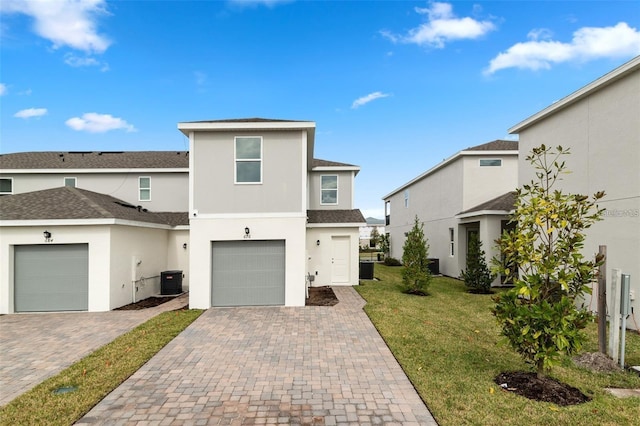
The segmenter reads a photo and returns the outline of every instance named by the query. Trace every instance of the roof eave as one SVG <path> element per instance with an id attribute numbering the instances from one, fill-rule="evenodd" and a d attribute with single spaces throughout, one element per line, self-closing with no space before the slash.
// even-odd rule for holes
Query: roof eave
<path id="1" fill-rule="evenodd" d="M 640 56 L 637 56 L 624 64 L 567 96 L 549 106 L 508 129 L 508 134 L 516 134 L 549 116 L 592 94 L 593 93 L 614 82 L 630 73 L 640 69 Z"/>

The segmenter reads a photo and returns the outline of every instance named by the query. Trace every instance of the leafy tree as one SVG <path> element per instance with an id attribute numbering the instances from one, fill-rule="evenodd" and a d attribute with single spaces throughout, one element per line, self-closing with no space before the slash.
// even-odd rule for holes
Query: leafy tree
<path id="1" fill-rule="evenodd" d="M 584 339 L 583 329 L 590 319 L 590 314 L 584 309 L 577 309 L 575 302 L 578 297 L 590 292 L 587 284 L 593 280 L 601 259 L 585 260 L 581 252 L 584 245 L 586 229 L 602 218 L 603 209 L 599 209 L 596 202 L 604 196 L 604 192 L 598 192 L 592 197 L 576 194 L 567 194 L 553 188 L 561 175 L 567 173 L 562 157 L 569 154 L 569 150 L 559 146 L 554 149 L 542 145 L 533 150 L 526 158 L 536 170 L 536 179 L 518 189 L 512 222 L 516 225 L 512 231 L 504 233 L 497 242 L 502 256 L 493 260 L 497 272 L 513 279 L 514 289 L 495 297 L 496 304 L 492 311 L 502 329 L 502 333 L 510 344 L 541 376 L 554 365 L 561 354 L 571 355 L 580 350 Z"/>
<path id="2" fill-rule="evenodd" d="M 375 248 L 377 248 L 381 237 L 377 227 L 374 227 L 371 232 L 370 235 L 370 245 Z"/>
<path id="3" fill-rule="evenodd" d="M 383 234 L 379 236 L 381 237 L 379 242 L 380 246 L 380 250 L 381 250 L 383 254 L 385 259 L 389 257 L 390 249 L 390 241 L 389 234 Z"/>
<path id="4" fill-rule="evenodd" d="M 491 292 L 491 284 L 495 277 L 488 268 L 485 258 L 485 253 L 482 247 L 482 242 L 476 233 L 471 233 L 466 259 L 466 269 L 460 273 L 465 284 L 471 292 L 478 293 L 487 294 Z"/>
<path id="5" fill-rule="evenodd" d="M 426 294 L 431 278 L 428 266 L 428 245 L 424 236 L 423 225 L 419 220 L 416 214 L 414 225 L 407 235 L 403 248 L 402 262 L 404 266 L 402 273 L 403 284 L 407 293 L 418 294 Z"/>

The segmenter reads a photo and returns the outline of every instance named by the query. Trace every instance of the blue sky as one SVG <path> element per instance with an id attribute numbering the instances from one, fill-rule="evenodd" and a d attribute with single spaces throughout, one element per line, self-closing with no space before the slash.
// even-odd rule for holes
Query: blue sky
<path id="1" fill-rule="evenodd" d="M 506 129 L 640 54 L 640 3 L 636 1 L 459 1 L 445 2 L 405 1 L 203 1 L 3 0 L 0 5 L 0 152 L 92 150 L 188 150 L 188 141 L 176 128 L 177 122 L 211 119 L 259 117 L 316 121 L 317 125 L 315 157 L 359 165 L 362 169 L 356 180 L 356 206 L 366 214 L 382 217 L 382 196 L 463 148 L 509 137 Z"/>

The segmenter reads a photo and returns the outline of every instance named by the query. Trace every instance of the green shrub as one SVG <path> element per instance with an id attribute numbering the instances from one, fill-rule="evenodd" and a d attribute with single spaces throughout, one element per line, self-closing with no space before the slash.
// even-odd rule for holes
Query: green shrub
<path id="1" fill-rule="evenodd" d="M 466 258 L 466 269 L 461 272 L 461 276 L 470 292 L 483 294 L 487 294 L 491 293 L 491 284 L 495 277 L 490 271 L 485 260 L 485 253 L 482 247 L 482 242 L 476 233 L 472 233 L 470 236 L 469 246 Z"/>
<path id="2" fill-rule="evenodd" d="M 401 266 L 402 264 L 398 259 L 390 257 L 386 257 L 384 260 L 384 264 L 387 266 Z"/>
<path id="3" fill-rule="evenodd" d="M 423 224 L 419 222 L 417 215 L 416 215 L 413 228 L 409 232 L 403 247 L 403 252 L 402 261 L 404 268 L 402 272 L 403 283 L 406 293 L 426 295 L 431 278 L 430 272 L 428 266 L 429 262 L 428 257 L 428 245 L 424 235 Z"/>

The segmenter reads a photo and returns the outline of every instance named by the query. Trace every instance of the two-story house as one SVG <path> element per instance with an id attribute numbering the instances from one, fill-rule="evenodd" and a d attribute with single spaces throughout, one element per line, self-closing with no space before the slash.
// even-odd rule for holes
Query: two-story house
<path id="1" fill-rule="evenodd" d="M 257 119 L 181 122 L 177 127 L 190 139 L 190 165 L 189 206 L 191 255 L 189 268 L 191 273 L 190 306 L 200 308 L 215 306 L 264 305 L 304 306 L 307 285 L 352 285 L 358 283 L 358 229 L 365 221 L 359 210 L 353 208 L 353 180 L 360 168 L 351 165 L 314 159 L 315 122 Z"/>
<path id="2" fill-rule="evenodd" d="M 0 195 L 9 195 L 67 186 L 80 188 L 108 195 L 142 207 L 152 211 L 186 212 L 188 208 L 188 199 L 189 153 L 184 151 L 149 151 L 133 152 L 111 151 L 93 152 L 87 151 L 65 152 L 50 152 L 28 152 L 4 154 L 0 155 Z"/>
<path id="3" fill-rule="evenodd" d="M 183 288 L 190 291 L 192 307 L 263 304 L 272 305 L 304 305 L 306 285 L 357 284 L 357 230 L 364 220 L 358 209 L 353 209 L 353 179 L 360 169 L 356 166 L 312 159 L 315 123 L 253 119 L 179 124 L 180 129 L 190 137 L 191 152 L 60 152 L 0 154 L 0 186 L 5 195 L 0 198 L 0 313 L 74 310 L 105 311 L 160 293 L 160 271 L 183 270 Z"/>
<path id="4" fill-rule="evenodd" d="M 497 140 L 460 151 L 432 168 L 384 196 L 386 223 L 385 229 L 390 239 L 390 256 L 401 259 L 406 235 L 413 228 L 415 216 L 424 226 L 424 233 L 429 245 L 429 258 L 438 259 L 440 272 L 445 275 L 456 277 L 465 269 L 467 248 L 470 233 L 477 233 L 485 251 L 487 262 L 496 254 L 493 242 L 507 225 L 509 214 L 513 209 L 514 191 L 517 185 L 518 155 L 518 142 Z M 496 278 L 494 285 L 500 284 L 500 278 Z"/>
<path id="5" fill-rule="evenodd" d="M 535 176 L 535 170 L 523 159 L 532 149 L 544 143 L 548 146 L 562 146 L 570 149 L 570 154 L 564 160 L 571 173 L 563 176 L 555 185 L 566 192 L 588 195 L 604 190 L 607 195 L 597 204 L 605 210 L 603 219 L 588 230 L 583 253 L 587 258 L 592 258 L 602 244 L 607 247 L 607 282 L 612 283 L 611 270 L 615 268 L 631 276 L 630 284 L 634 295 L 630 305 L 638 311 L 640 296 L 640 71 L 640 55 L 522 121 L 509 129 L 510 133 L 518 134 L 522 153 L 518 179 L 520 185 L 529 183 Z M 595 309 L 596 303 L 592 302 L 588 305 Z"/>

